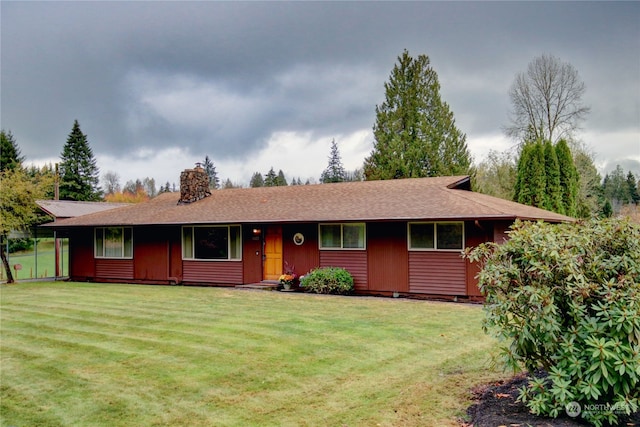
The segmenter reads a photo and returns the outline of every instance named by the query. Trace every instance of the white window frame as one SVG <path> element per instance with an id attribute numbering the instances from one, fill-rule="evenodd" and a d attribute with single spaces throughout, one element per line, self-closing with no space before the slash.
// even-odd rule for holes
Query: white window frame
<path id="1" fill-rule="evenodd" d="M 115 227 L 94 227 L 94 258 L 103 259 L 133 259 L 134 246 L 133 227 L 128 227 L 117 226 Z M 120 229 L 122 237 L 121 248 L 121 256 L 111 256 L 105 255 L 107 251 L 106 244 L 107 241 L 105 236 L 108 229 Z M 126 244 L 125 243 L 125 230 L 129 230 L 131 242 L 130 243 L 130 255 L 125 255 Z M 100 232 L 101 236 L 102 246 L 101 251 L 98 251 L 98 236 Z"/>
<path id="2" fill-rule="evenodd" d="M 181 229 L 181 247 L 182 249 L 181 254 L 183 260 L 207 262 L 224 262 L 231 261 L 235 262 L 242 261 L 243 251 L 243 232 L 241 224 L 228 224 L 226 225 L 205 225 L 183 226 Z M 195 248 L 194 229 L 198 228 L 227 228 L 227 258 L 195 258 Z M 231 247 L 232 240 L 231 235 L 231 227 L 238 227 L 238 232 L 239 258 L 231 258 L 232 254 Z M 187 256 L 185 244 L 185 229 L 191 229 L 191 249 L 190 247 L 191 257 Z"/>
<path id="3" fill-rule="evenodd" d="M 320 250 L 340 250 L 351 251 L 355 250 L 357 251 L 366 250 L 367 246 L 367 240 L 366 223 L 360 222 L 355 223 L 322 223 L 318 224 L 318 244 Z M 344 246 L 344 226 L 362 226 L 363 230 L 363 246 L 354 248 L 347 247 L 346 249 Z M 324 247 L 322 244 L 322 226 L 340 226 L 340 247 Z"/>
<path id="4" fill-rule="evenodd" d="M 417 221 L 415 222 L 409 222 L 407 225 L 407 243 L 409 251 L 438 251 L 455 252 L 459 252 L 463 251 L 466 246 L 465 239 L 465 225 L 464 221 Z M 437 247 L 438 241 L 438 225 L 442 225 L 444 224 L 453 224 L 460 225 L 462 230 L 461 243 L 461 248 L 457 249 L 441 249 Z M 411 224 L 433 224 L 434 236 L 433 235 L 434 248 L 416 248 L 412 247 L 411 230 Z"/>

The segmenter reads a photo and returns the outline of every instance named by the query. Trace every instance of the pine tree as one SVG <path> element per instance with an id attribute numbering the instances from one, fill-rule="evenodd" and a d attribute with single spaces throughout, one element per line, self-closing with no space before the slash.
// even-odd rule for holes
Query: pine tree
<path id="1" fill-rule="evenodd" d="M 640 194 L 638 190 L 638 182 L 634 174 L 630 170 L 627 175 L 627 182 L 629 198 L 629 203 L 638 204 L 640 201 Z"/>
<path id="2" fill-rule="evenodd" d="M 580 218 L 589 218 L 601 212 L 604 201 L 603 193 L 601 185 L 602 179 L 595 165 L 593 155 L 589 153 L 585 147 L 573 146 L 573 152 L 574 162 L 579 178 L 576 215 Z"/>
<path id="3" fill-rule="evenodd" d="M 275 180 L 275 185 L 278 186 L 287 186 L 288 184 L 284 174 L 282 170 L 279 170 L 278 174 Z"/>
<path id="4" fill-rule="evenodd" d="M 546 180 L 545 185 L 545 199 L 544 208 L 551 211 L 564 214 L 565 210 L 562 201 L 562 191 L 560 187 L 560 172 L 555 149 L 550 141 L 546 141 L 543 146 L 544 148 L 545 175 Z"/>
<path id="5" fill-rule="evenodd" d="M 207 174 L 209 178 L 209 188 L 212 190 L 220 188 L 220 181 L 217 175 L 216 168 L 211 160 L 207 154 L 203 163 L 204 169 Z"/>
<path id="6" fill-rule="evenodd" d="M 272 166 L 271 168 L 267 174 L 265 175 L 264 184 L 265 187 L 270 187 L 277 186 L 276 180 L 277 176 Z"/>
<path id="7" fill-rule="evenodd" d="M 572 157 L 571 151 L 565 140 L 559 140 L 555 147 L 560 175 L 560 185 L 562 197 L 562 204 L 564 208 L 564 213 L 569 216 L 573 217 L 577 217 L 577 203 L 579 187 L 579 176 Z"/>
<path id="8" fill-rule="evenodd" d="M 22 163 L 24 160 L 24 156 L 21 156 L 21 152 L 11 132 L 11 131 L 0 130 L 0 172 L 4 172 L 6 170 L 13 170 L 22 167 Z"/>
<path id="9" fill-rule="evenodd" d="M 529 142 L 523 146 L 518 164 L 514 194 L 514 201 L 531 206 L 543 208 L 545 199 L 546 183 L 544 164 L 544 150 L 542 144 L 535 142 Z"/>
<path id="10" fill-rule="evenodd" d="M 60 171 L 61 178 L 60 185 L 60 199 L 65 200 L 88 201 L 99 201 L 102 197 L 102 192 L 99 183 L 99 170 L 86 136 L 82 133 L 79 123 L 75 120 L 72 130 L 63 149 L 61 156 Z"/>
<path id="11" fill-rule="evenodd" d="M 250 187 L 252 188 L 261 187 L 265 186 L 264 179 L 261 173 L 259 172 L 255 172 L 252 176 L 252 177 L 250 181 Z"/>
<path id="12" fill-rule="evenodd" d="M 331 144 L 331 151 L 327 168 L 323 171 L 320 180 L 323 183 L 329 183 L 342 182 L 346 181 L 346 172 L 343 166 L 340 154 L 336 143 L 334 138 Z"/>
<path id="13" fill-rule="evenodd" d="M 376 122 L 373 129 L 374 135 L 374 148 L 364 165 L 364 174 L 367 180 L 468 174 L 470 170 L 471 158 L 466 145 L 466 136 L 455 125 L 455 121 L 447 103 L 441 100 L 438 76 L 431 66 L 429 58 L 425 55 L 420 55 L 415 59 L 405 50 L 392 70 L 389 81 L 385 85 L 385 100 L 380 106 L 376 106 Z"/>
<path id="14" fill-rule="evenodd" d="M 224 183 L 222 188 L 225 189 L 229 189 L 238 188 L 240 187 L 235 186 L 231 180 L 229 179 L 231 178 L 227 178 Z"/>

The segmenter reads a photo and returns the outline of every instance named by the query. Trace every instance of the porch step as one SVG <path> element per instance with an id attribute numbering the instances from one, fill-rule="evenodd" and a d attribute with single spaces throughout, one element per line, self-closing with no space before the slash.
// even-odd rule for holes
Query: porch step
<path id="1" fill-rule="evenodd" d="M 271 291 L 276 290 L 280 287 L 279 281 L 261 281 L 263 282 L 249 284 L 237 285 L 234 287 L 242 289 L 254 289 Z"/>

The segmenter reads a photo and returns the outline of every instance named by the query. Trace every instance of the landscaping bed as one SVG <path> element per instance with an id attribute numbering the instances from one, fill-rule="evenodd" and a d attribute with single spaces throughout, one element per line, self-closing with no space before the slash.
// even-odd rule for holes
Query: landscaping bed
<path id="1" fill-rule="evenodd" d="M 520 374 L 508 380 L 481 385 L 472 390 L 476 402 L 468 408 L 467 414 L 471 421 L 461 424 L 465 427 L 529 426 L 534 427 L 582 427 L 590 425 L 577 418 L 572 418 L 565 414 L 556 419 L 532 415 L 524 404 L 516 401 L 519 393 L 519 389 L 528 383 L 528 377 L 524 374 Z M 640 427 L 640 412 L 630 417 L 623 418 L 620 424 L 621 427 Z"/>

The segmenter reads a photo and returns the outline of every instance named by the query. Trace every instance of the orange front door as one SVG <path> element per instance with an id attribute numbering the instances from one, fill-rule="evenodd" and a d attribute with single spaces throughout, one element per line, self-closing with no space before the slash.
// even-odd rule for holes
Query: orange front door
<path id="1" fill-rule="evenodd" d="M 265 257 L 263 265 L 263 274 L 264 280 L 278 280 L 278 279 L 282 273 L 283 266 L 282 243 L 282 226 L 267 226 L 264 238 L 264 253 Z"/>

